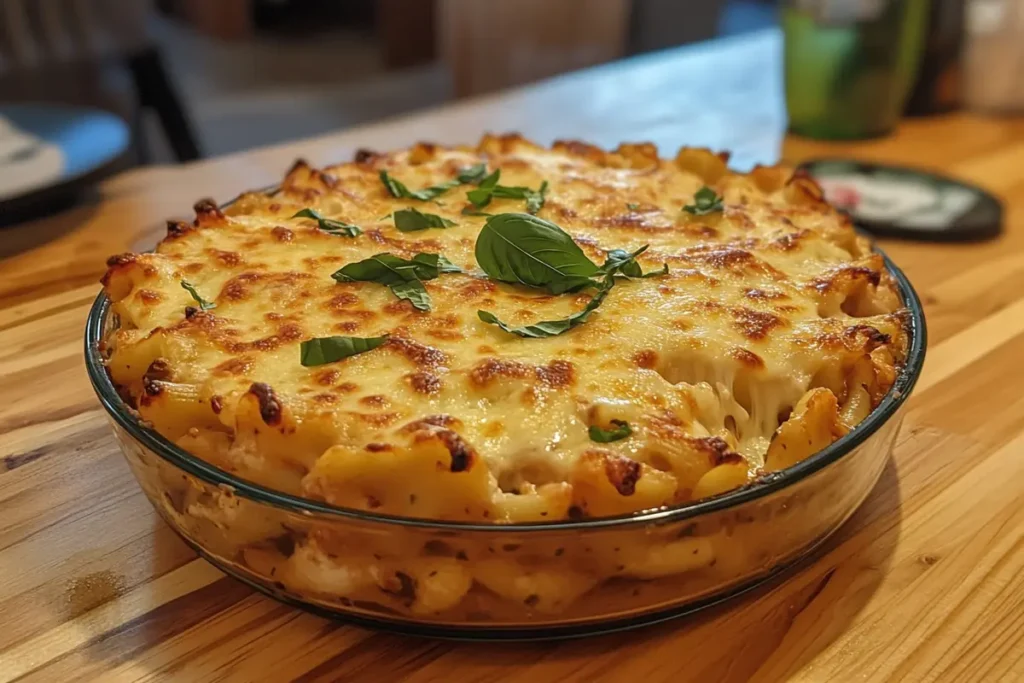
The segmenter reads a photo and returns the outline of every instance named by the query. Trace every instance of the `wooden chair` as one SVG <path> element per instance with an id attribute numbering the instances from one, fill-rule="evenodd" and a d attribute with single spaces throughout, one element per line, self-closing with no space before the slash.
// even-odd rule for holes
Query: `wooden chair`
<path id="1" fill-rule="evenodd" d="M 151 109 L 157 114 L 170 146 L 179 161 L 190 161 L 201 155 L 188 118 L 164 66 L 159 49 L 149 38 L 146 29 L 146 18 L 152 6 L 145 0 L 0 0 L 0 99 L 37 99 L 79 103 L 102 85 L 102 66 L 115 62 L 122 64 L 130 74 L 138 110 Z"/>

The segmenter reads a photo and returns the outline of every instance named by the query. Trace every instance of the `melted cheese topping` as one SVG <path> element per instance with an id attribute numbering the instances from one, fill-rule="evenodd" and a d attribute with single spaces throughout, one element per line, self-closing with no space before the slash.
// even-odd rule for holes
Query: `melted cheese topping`
<path id="1" fill-rule="evenodd" d="M 745 483 L 763 471 L 786 467 L 839 437 L 866 415 L 890 387 L 906 349 L 905 314 L 882 262 L 809 180 L 776 168 L 759 168 L 750 174 L 728 173 L 723 156 L 684 148 L 675 160 L 661 160 L 651 145 L 625 145 L 610 154 L 575 141 L 543 149 L 515 136 L 487 137 L 476 148 L 423 145 L 387 155 L 360 151 L 355 162 L 318 171 L 299 161 L 275 194 L 246 193 L 223 214 L 209 201 L 199 203 L 194 224 L 173 223 L 155 253 L 114 256 L 103 282 L 123 326 L 108 339 L 110 375 L 160 433 L 224 469 L 264 485 L 350 507 L 433 518 L 520 520 L 615 514 L 691 500 Z M 549 339 L 522 339 L 478 320 L 477 309 L 489 310 L 513 326 L 563 318 L 583 308 L 592 293 L 551 295 L 489 280 L 474 260 L 474 244 L 486 217 L 462 215 L 470 185 L 457 186 L 430 203 L 391 197 L 378 176 L 382 169 L 414 190 L 449 180 L 477 162 L 501 171 L 501 185 L 550 188 L 540 216 L 563 227 L 597 264 L 610 249 L 650 247 L 639 259 L 646 272 L 669 264 L 667 276 L 619 281 L 587 323 Z M 425 282 L 433 310 L 420 312 L 378 283 L 337 283 L 329 276 L 340 267 L 383 252 L 409 259 L 418 252 L 441 253 L 465 271 Z M 301 341 L 326 336 L 373 337 L 391 335 L 379 349 L 309 369 L 299 364 Z M 388 215 L 406 206 L 447 217 L 455 227 L 401 233 Z M 290 218 L 307 206 L 365 231 L 355 239 L 323 232 L 314 220 Z M 697 217 L 681 210 L 705 184 L 724 197 L 724 211 Z M 628 420 L 634 434 L 610 444 L 593 443 L 588 426 L 610 427 L 612 420 Z M 494 199 L 485 212 L 525 212 L 523 200 Z M 181 283 L 185 279 L 217 307 L 202 312 Z"/>

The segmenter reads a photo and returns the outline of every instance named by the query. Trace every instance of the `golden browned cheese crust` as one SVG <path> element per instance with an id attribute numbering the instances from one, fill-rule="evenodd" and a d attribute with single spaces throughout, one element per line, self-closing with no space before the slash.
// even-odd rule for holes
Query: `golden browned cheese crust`
<path id="1" fill-rule="evenodd" d="M 725 156 L 684 148 L 674 160 L 661 160 L 652 144 L 624 145 L 612 153 L 578 142 L 556 143 L 550 150 L 510 135 L 485 137 L 476 148 L 423 145 L 395 153 L 359 152 L 354 162 L 318 170 L 298 161 L 276 193 L 248 193 L 222 212 L 209 200 L 197 203 L 194 223 L 172 222 L 155 253 L 115 255 L 103 282 L 122 326 L 108 339 L 110 376 L 160 434 L 227 471 L 272 488 L 346 507 L 435 519 L 529 521 L 621 514 L 714 495 L 806 458 L 844 434 L 866 416 L 893 384 L 906 350 L 905 311 L 881 259 L 808 179 L 771 166 L 743 174 L 727 171 Z M 479 162 L 501 171 L 502 185 L 550 188 L 539 216 L 564 228 L 596 264 L 612 249 L 650 248 L 638 258 L 646 271 L 668 264 L 668 275 L 619 281 L 587 322 L 553 338 L 521 339 L 477 319 L 481 308 L 514 325 L 563 318 L 583 308 L 593 292 L 552 295 L 487 279 L 474 259 L 474 245 L 486 217 L 462 215 L 470 185 L 455 186 L 431 202 L 393 198 L 378 177 L 383 169 L 413 190 L 445 182 Z M 335 282 L 330 275 L 343 266 L 384 252 L 408 259 L 421 252 L 442 254 L 464 270 L 425 282 L 433 310 L 421 312 L 376 282 Z M 326 336 L 378 337 L 390 339 L 373 351 L 315 367 L 300 365 L 300 342 Z M 402 233 L 389 214 L 407 206 L 448 218 L 455 226 Z M 291 217 L 305 207 L 361 228 L 364 233 L 350 238 L 321 231 L 315 220 Z M 724 210 L 696 216 L 681 210 L 705 184 L 724 198 Z M 632 436 L 612 443 L 594 443 L 587 427 L 611 428 L 615 421 L 628 421 Z M 524 212 L 522 199 L 494 199 L 487 213 Z M 204 311 L 181 285 L 185 279 L 217 307 Z"/>

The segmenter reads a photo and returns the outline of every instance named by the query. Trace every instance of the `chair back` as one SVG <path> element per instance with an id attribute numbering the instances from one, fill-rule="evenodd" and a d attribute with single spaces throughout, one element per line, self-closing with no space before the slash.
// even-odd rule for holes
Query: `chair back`
<path id="1" fill-rule="evenodd" d="M 146 45 L 146 18 L 150 3 L 146 0 L 0 0 L 0 74 L 21 71 L 29 71 L 59 64 L 94 61 L 131 54 Z"/>

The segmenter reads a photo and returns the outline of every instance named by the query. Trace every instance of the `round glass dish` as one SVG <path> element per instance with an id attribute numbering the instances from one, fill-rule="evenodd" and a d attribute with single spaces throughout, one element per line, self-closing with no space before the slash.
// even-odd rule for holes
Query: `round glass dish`
<path id="1" fill-rule="evenodd" d="M 910 346 L 904 369 L 878 407 L 850 433 L 802 462 L 736 490 L 681 506 L 619 517 L 567 522 L 491 525 L 394 517 L 338 507 L 277 492 L 237 478 L 188 453 L 146 426 L 119 396 L 106 371 L 100 343 L 117 323 L 104 293 L 97 298 L 88 317 L 84 344 L 88 374 L 132 470 L 156 510 L 189 545 L 218 568 L 277 599 L 319 614 L 404 633 L 444 637 L 492 639 L 534 639 L 605 632 L 650 623 L 692 612 L 747 590 L 791 565 L 826 539 L 851 515 L 875 484 L 889 456 L 902 420 L 902 408 L 922 369 L 927 333 L 921 303 L 903 273 L 885 258 L 909 313 Z"/>

